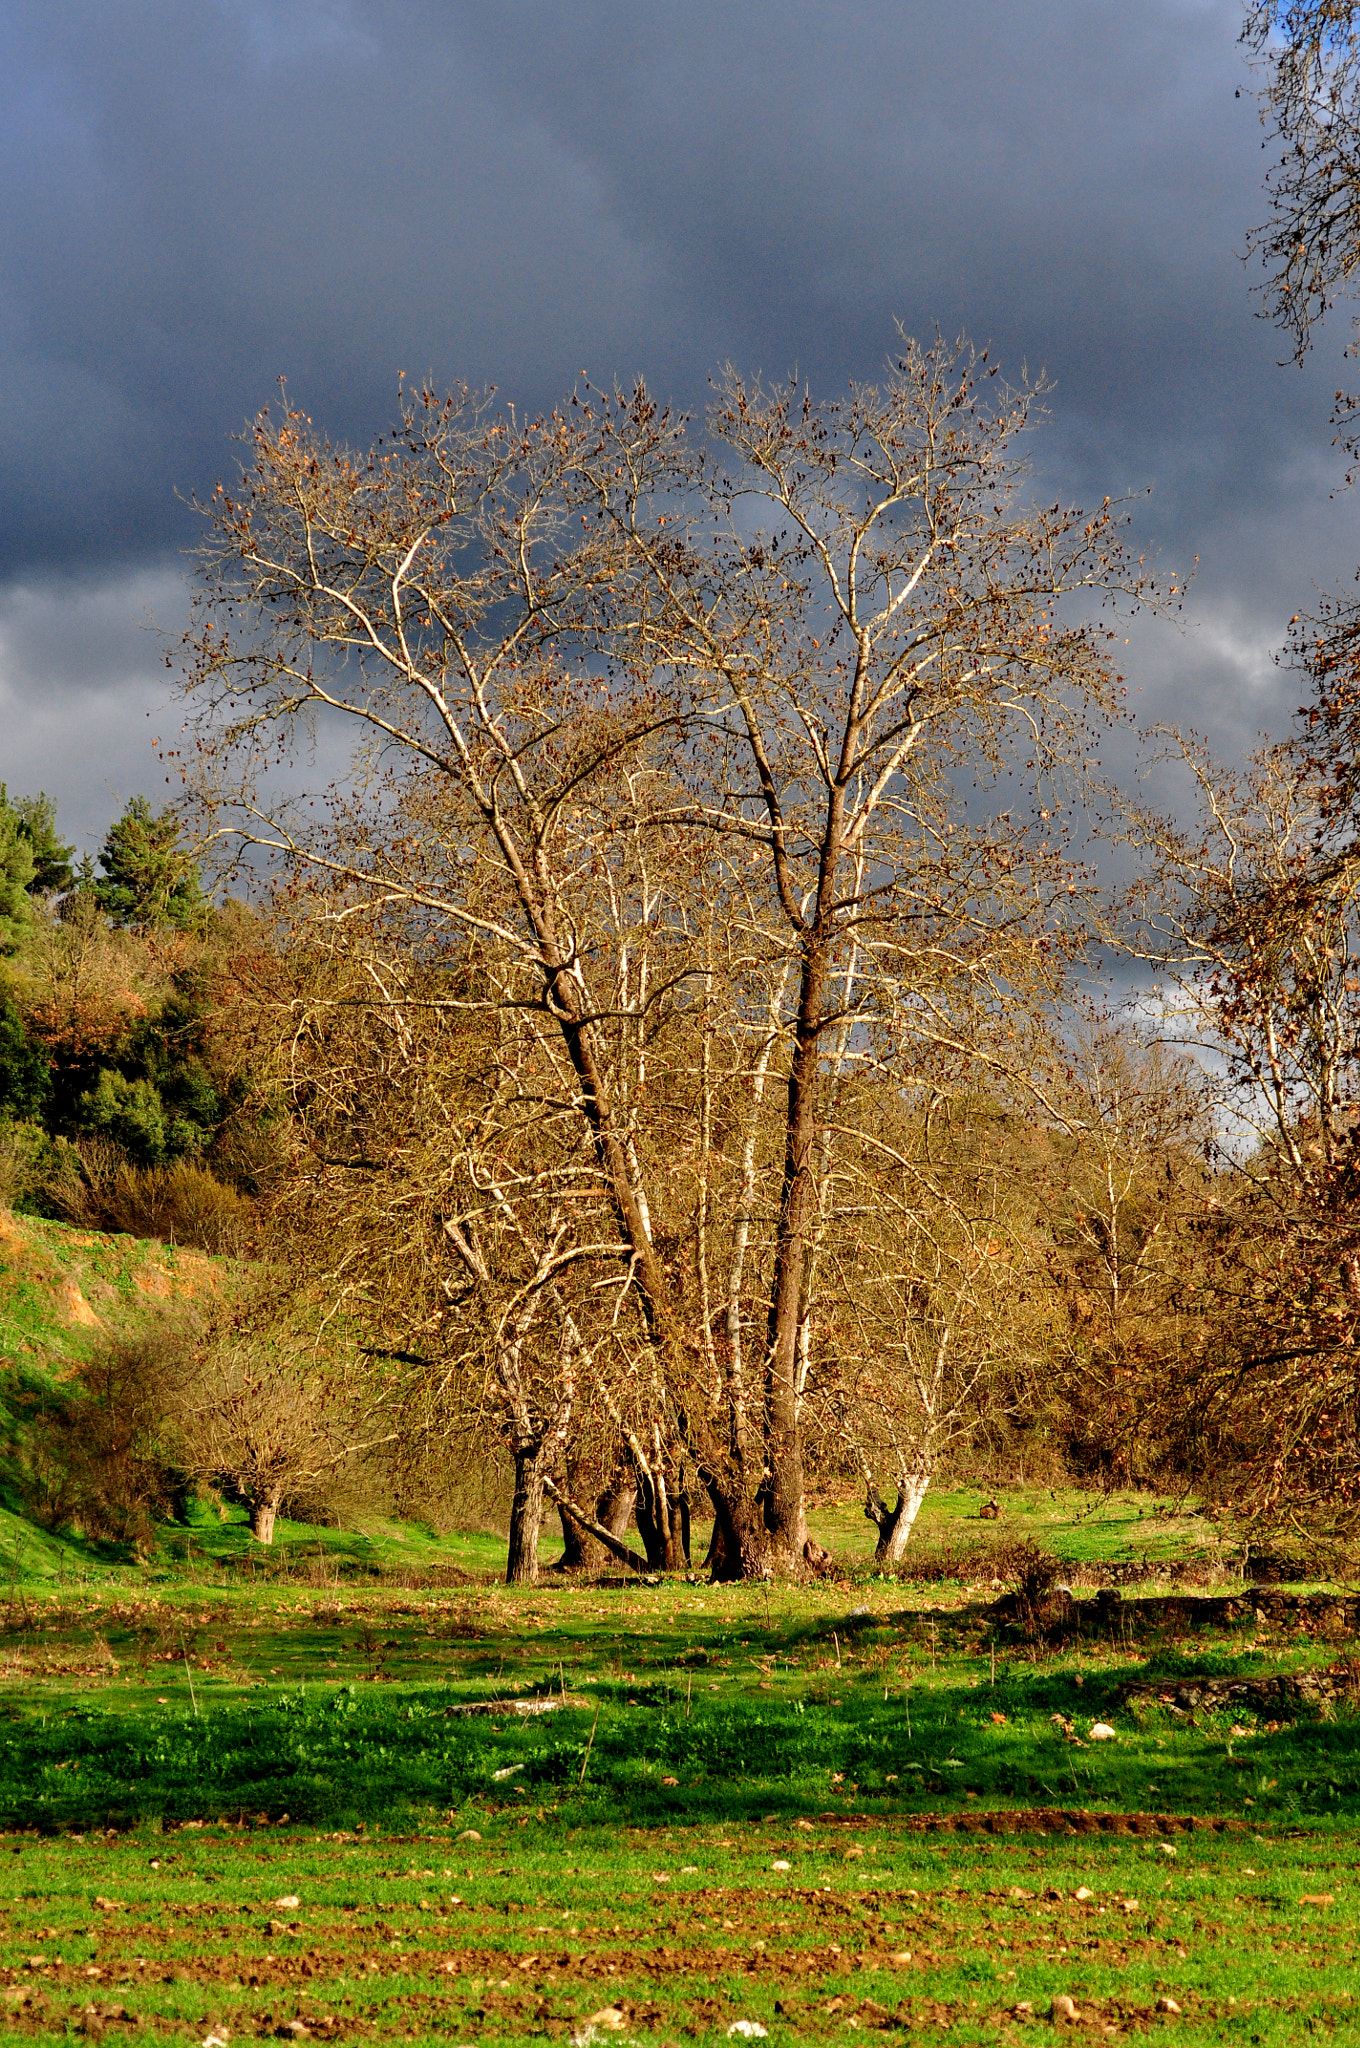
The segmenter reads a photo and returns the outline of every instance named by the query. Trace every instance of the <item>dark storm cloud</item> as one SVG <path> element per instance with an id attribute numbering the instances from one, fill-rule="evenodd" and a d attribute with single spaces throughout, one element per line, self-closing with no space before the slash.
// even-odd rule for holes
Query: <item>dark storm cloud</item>
<path id="1" fill-rule="evenodd" d="M 1351 503 L 1333 504 L 1327 417 L 1343 337 L 1339 322 L 1305 372 L 1278 369 L 1279 340 L 1254 317 L 1237 248 L 1261 208 L 1259 131 L 1236 41 L 1238 10 L 1217 0 L 996 0 L 947 10 L 919 0 L 179 0 L 11 0 L 0 24 L 0 581 L 0 681 L 10 745 L 33 757 L 71 692 L 148 697 L 161 688 L 154 642 L 117 684 L 69 660 L 69 617 L 133 617 L 142 578 L 166 574 L 194 528 L 176 493 L 204 492 L 232 460 L 226 437 L 288 375 L 293 395 L 332 432 L 364 437 L 386 422 L 399 369 L 496 382 L 522 402 L 548 403 L 583 366 L 599 379 L 645 372 L 665 396 L 702 403 L 705 374 L 726 355 L 778 375 L 795 363 L 823 387 L 876 372 L 899 315 L 911 329 L 969 330 L 1009 365 L 1047 366 L 1054 423 L 1033 449 L 1044 484 L 1087 496 L 1153 484 L 1139 528 L 1177 563 L 1201 555 L 1193 636 L 1137 643 L 1148 698 L 1177 693 L 1236 737 L 1278 700 L 1267 651 L 1313 582 L 1336 582 L 1360 546 Z"/>

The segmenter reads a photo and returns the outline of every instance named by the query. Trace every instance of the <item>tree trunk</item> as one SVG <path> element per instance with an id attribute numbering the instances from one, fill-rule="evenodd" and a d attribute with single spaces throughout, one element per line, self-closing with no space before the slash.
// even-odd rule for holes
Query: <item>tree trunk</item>
<path id="1" fill-rule="evenodd" d="M 588 1529 L 583 1529 L 559 1501 L 558 1512 L 563 1532 L 564 1552 L 555 1569 L 599 1572 L 610 1560 L 611 1554 L 602 1541 Z M 637 1496 L 636 1488 L 629 1475 L 619 1474 L 599 1493 L 595 1506 L 595 1520 L 621 1543 L 625 1541 Z M 569 1464 L 567 1475 L 570 1494 L 578 1493 L 572 1468 Z"/>
<path id="2" fill-rule="evenodd" d="M 272 1545 L 276 1520 L 281 1500 L 282 1487 L 272 1486 L 263 1489 L 252 1497 L 250 1505 L 250 1525 L 252 1536 L 263 1545 Z"/>
<path id="3" fill-rule="evenodd" d="M 713 1583 L 727 1583 L 751 1579 L 765 1579 L 773 1576 L 773 1559 L 769 1539 L 759 1513 L 751 1511 L 745 1500 L 730 1497 L 712 1481 L 704 1478 L 714 1508 L 715 1522 L 706 1562 Z"/>
<path id="4" fill-rule="evenodd" d="M 639 1557 L 628 1549 L 626 1542 L 593 1517 L 590 1512 L 561 1491 L 554 1482 L 544 1477 L 545 1490 L 558 1505 L 563 1514 L 575 1520 L 583 1532 L 598 1539 L 609 1554 L 616 1557 L 630 1569 L 645 1577 L 650 1576 L 650 1567 L 647 1560 Z"/>
<path id="5" fill-rule="evenodd" d="M 515 1450 L 515 1484 L 511 1510 L 506 1584 L 532 1584 L 538 1581 L 538 1546 L 545 1506 L 544 1472 L 541 1445 Z"/>
<path id="6" fill-rule="evenodd" d="M 563 1554 L 554 1567 L 557 1571 L 578 1571 L 589 1567 L 585 1542 L 571 1519 L 559 1505 L 558 1509 L 563 1545 Z"/>
<path id="7" fill-rule="evenodd" d="M 690 1507 L 688 1494 L 683 1491 L 672 1497 L 669 1507 L 670 1523 L 670 1550 L 676 1561 L 673 1569 L 690 1568 Z"/>
<path id="8" fill-rule="evenodd" d="M 646 1473 L 640 1470 L 636 1474 L 637 1482 L 635 1516 L 649 1564 L 654 1571 L 675 1569 L 669 1537 L 670 1533 L 660 1512 L 654 1489 Z"/>
<path id="9" fill-rule="evenodd" d="M 890 1510 L 875 1490 L 870 1487 L 865 1513 L 878 1527 L 879 1535 L 873 1563 L 876 1570 L 891 1571 L 896 1569 L 906 1551 L 915 1522 L 930 1482 L 930 1472 L 923 1471 L 900 1482 L 896 1505 Z"/>

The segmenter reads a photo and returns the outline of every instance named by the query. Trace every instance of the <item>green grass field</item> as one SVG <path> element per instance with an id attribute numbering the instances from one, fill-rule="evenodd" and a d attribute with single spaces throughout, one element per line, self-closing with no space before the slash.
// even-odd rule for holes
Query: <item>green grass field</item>
<path id="1" fill-rule="evenodd" d="M 563 2037 L 718 2042 L 741 2020 L 787 2042 L 868 2029 L 917 2040 L 1058 2039 L 1057 1997 L 1108 2034 L 1171 2028 L 1185 2041 L 1291 2042 L 1315 2026 L 1346 2039 L 1353 2012 L 1360 1734 L 1346 1602 L 1290 1595 L 1108 1599 L 1092 1634 L 1056 1648 L 996 1619 L 983 1595 L 872 1582 L 765 1591 L 694 1584 L 316 1588 L 241 1582 L 58 1592 L 15 1587 L 0 1614 L 0 1854 L 6 1871 L 0 1989 L 13 2028 L 45 2041 L 77 2028 L 123 2040 L 292 2037 L 514 2042 Z M 1175 1703 L 1208 1680 L 1252 1688 L 1221 1702 Z M 1330 1671 L 1321 1693 L 1296 1681 Z"/>
<path id="2" fill-rule="evenodd" d="M 0 1470 L 0 2014 L 23 2040 L 229 2043 L 259 2038 L 457 2043 L 823 2041 L 867 2033 L 905 2042 L 1055 2042 L 1071 2033 L 1246 2044 L 1359 2039 L 1360 1682 L 1354 1597 L 1321 1583 L 1252 1590 L 1241 1541 L 1182 1502 L 1012 1486 L 989 1522 L 977 1487 L 943 1488 L 926 1502 L 907 1580 L 871 1576 L 872 1530 L 851 1495 L 823 1499 L 809 1519 L 846 1574 L 800 1587 L 711 1587 L 696 1573 L 664 1582 L 568 1582 L 549 1569 L 560 1545 L 545 1531 L 538 1588 L 499 1586 L 505 1542 L 493 1523 L 450 1535 L 391 1521 L 348 1530 L 281 1523 L 271 1549 L 252 1543 L 242 1513 L 201 1503 L 144 1557 L 40 1529 Z M 220 1284 L 211 1261 L 22 1220 L 0 1244 L 0 1351 L 37 1385 L 164 1301 Z M 1051 1551 L 1073 1593 L 1027 1619 L 998 1575 L 1016 1539 Z"/>

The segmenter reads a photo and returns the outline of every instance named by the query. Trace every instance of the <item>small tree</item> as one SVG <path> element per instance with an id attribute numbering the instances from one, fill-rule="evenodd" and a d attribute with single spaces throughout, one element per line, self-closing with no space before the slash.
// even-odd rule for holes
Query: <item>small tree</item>
<path id="1" fill-rule="evenodd" d="M 247 1505 L 252 1535 L 263 1545 L 272 1544 L 277 1514 L 289 1497 L 314 1497 L 357 1455 L 393 1441 L 393 1430 L 380 1424 L 381 1400 L 332 1361 L 315 1362 L 265 1338 L 227 1334 L 203 1347 L 177 1392 L 171 1413 L 183 1463 L 188 1470 L 227 1486 Z"/>
<path id="2" fill-rule="evenodd" d="M 827 1364 L 820 1376 L 863 1473 L 867 1516 L 878 1529 L 875 1568 L 899 1568 L 922 1504 L 950 1449 L 1006 1425 L 1035 1375 L 1047 1339 L 1043 1275 L 1023 1157 L 998 1106 L 966 1095 L 953 1103 L 939 1090 L 911 1107 L 881 1101 L 878 1130 L 861 1125 L 853 1179 L 842 1164 L 835 1222 L 823 1254 L 842 1268 L 823 1293 Z"/>
<path id="3" fill-rule="evenodd" d="M 1050 1371 L 1068 1462 L 1114 1485 L 1149 1482 L 1175 1457 L 1185 1375 L 1198 1343 L 1206 1272 L 1205 1219 L 1218 1194 L 1211 1162 L 1215 1131 L 1216 1089 L 1202 1066 L 1156 1041 L 1149 1029 L 1095 1019 L 1073 1034 L 1048 1089 L 1047 1143 L 1034 1161 L 1029 1193 L 1044 1217 L 1040 1240 L 1044 1274 L 1053 1296 L 1049 1336 Z"/>
<path id="4" fill-rule="evenodd" d="M 34 913 L 29 895 L 37 872 L 33 846 L 19 814 L 7 799 L 4 785 L 0 783 L 0 954 L 13 954 L 32 925 Z"/>
<path id="5" fill-rule="evenodd" d="M 181 823 L 170 810 L 155 815 L 147 798 L 135 796 L 109 830 L 98 860 L 104 876 L 93 885 L 99 907 L 113 924 L 143 929 L 168 925 L 184 931 L 195 928 L 202 921 L 205 905 L 197 864 L 183 843 Z"/>
<path id="6" fill-rule="evenodd" d="M 48 898 L 61 894 L 72 886 L 74 846 L 60 841 L 57 833 L 56 802 L 44 792 L 35 796 L 13 800 L 12 808 L 32 849 L 34 862 L 34 872 L 28 886 L 30 894 Z M 4 787 L 0 786 L 0 801 Z"/>

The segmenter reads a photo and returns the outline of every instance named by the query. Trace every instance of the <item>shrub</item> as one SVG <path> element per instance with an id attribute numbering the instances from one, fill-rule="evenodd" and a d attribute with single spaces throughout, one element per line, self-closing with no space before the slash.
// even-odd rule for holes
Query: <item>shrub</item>
<path id="1" fill-rule="evenodd" d="M 0 997 L 0 1116 L 25 1121 L 40 1117 L 50 1089 L 50 1067 L 44 1048 L 29 1037 L 22 1016 L 9 995 Z"/>
<path id="2" fill-rule="evenodd" d="M 103 1348 L 56 1394 L 11 1389 L 9 1406 L 27 1425 L 21 1463 L 25 1490 L 36 1517 L 51 1527 L 76 1526 L 92 1538 L 148 1546 L 154 1519 L 172 1513 L 185 1492 L 187 1476 L 177 1454 L 177 1434 L 169 1418 L 191 1370 L 197 1327 L 183 1317 Z"/>
<path id="3" fill-rule="evenodd" d="M 96 1139 L 83 1139 L 78 1148 L 80 1176 L 46 1184 L 43 1192 L 51 1209 L 66 1220 L 87 1227 L 164 1241 L 236 1258 L 244 1254 L 254 1217 L 248 1200 L 195 1161 L 182 1159 L 165 1166 L 137 1167 L 114 1144 Z"/>

